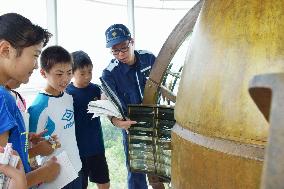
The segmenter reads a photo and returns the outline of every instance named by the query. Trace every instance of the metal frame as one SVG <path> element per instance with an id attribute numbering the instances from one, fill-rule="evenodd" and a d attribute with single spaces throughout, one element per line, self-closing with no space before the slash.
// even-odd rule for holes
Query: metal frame
<path id="1" fill-rule="evenodd" d="M 161 51 L 159 53 L 151 71 L 149 78 L 146 83 L 144 94 L 143 104 L 156 104 L 160 88 L 163 78 L 170 63 L 175 54 L 188 35 L 192 32 L 200 11 L 203 4 L 203 0 L 201 0 L 192 8 L 188 12 L 177 25 L 171 33 L 162 47 Z M 170 99 L 175 99 L 172 95 Z"/>

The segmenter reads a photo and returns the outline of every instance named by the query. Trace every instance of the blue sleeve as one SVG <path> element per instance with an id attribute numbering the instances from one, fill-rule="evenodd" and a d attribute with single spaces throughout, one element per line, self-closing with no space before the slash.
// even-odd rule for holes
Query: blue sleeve
<path id="1" fill-rule="evenodd" d="M 107 70 L 104 70 L 102 76 L 102 77 L 104 80 L 108 85 L 116 94 L 117 96 L 116 84 L 115 79 L 113 77 L 111 72 Z"/>
<path id="2" fill-rule="evenodd" d="M 101 100 L 101 98 L 102 92 L 100 88 L 99 89 L 99 100 Z"/>
<path id="3" fill-rule="evenodd" d="M 45 123 L 39 123 L 39 120 L 41 115 L 48 105 L 48 96 L 40 95 L 38 95 L 33 103 L 28 109 L 28 113 L 30 114 L 29 121 L 29 132 L 37 132 L 38 126 L 38 124 L 47 124 Z M 47 121 L 47 118 L 46 119 Z"/>
<path id="4" fill-rule="evenodd" d="M 8 102 L 8 99 L 3 95 L 1 95 L 0 98 L 0 134 L 4 133 L 4 132 L 8 131 L 12 128 L 17 125 L 15 120 L 12 115 L 13 114 L 9 111 L 8 104 L 9 103 L 14 103 L 12 102 Z"/>

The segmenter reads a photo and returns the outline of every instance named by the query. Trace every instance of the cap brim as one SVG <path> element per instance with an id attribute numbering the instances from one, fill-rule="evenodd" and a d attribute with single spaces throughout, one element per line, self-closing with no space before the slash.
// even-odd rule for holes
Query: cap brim
<path id="1" fill-rule="evenodd" d="M 110 48 L 113 47 L 113 46 L 118 44 L 122 42 L 130 39 L 132 37 L 126 36 L 124 37 L 117 38 L 115 39 L 110 41 L 106 44 L 106 48 Z"/>

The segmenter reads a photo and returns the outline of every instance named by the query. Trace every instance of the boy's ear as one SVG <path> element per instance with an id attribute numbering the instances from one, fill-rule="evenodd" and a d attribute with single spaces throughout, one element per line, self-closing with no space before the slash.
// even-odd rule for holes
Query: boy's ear
<path id="1" fill-rule="evenodd" d="M 9 55 L 11 51 L 12 46 L 11 45 L 8 41 L 4 40 L 3 40 L 1 41 L 0 42 L 0 57 L 7 58 L 9 58 Z"/>
<path id="2" fill-rule="evenodd" d="M 45 78 L 46 78 L 46 74 L 45 70 L 41 69 L 40 70 L 40 74 Z"/>

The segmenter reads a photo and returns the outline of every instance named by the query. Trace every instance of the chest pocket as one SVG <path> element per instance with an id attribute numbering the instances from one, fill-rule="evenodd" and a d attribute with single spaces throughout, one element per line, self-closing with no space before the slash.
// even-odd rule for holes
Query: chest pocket
<path id="1" fill-rule="evenodd" d="M 123 95 L 125 102 L 125 104 L 138 104 L 136 103 L 140 104 L 141 103 L 141 99 L 139 95 L 141 95 L 138 92 L 137 90 L 137 92 L 133 90 L 128 90 L 130 91 L 125 91 L 124 90 Z"/>
<path id="2" fill-rule="evenodd" d="M 150 74 L 151 68 L 151 66 L 149 66 L 147 67 L 140 70 L 140 71 L 144 77 L 148 78 Z"/>
<path id="3" fill-rule="evenodd" d="M 125 91 L 124 93 L 123 91 L 123 96 L 126 104 L 132 103 L 131 102 L 131 97 L 130 99 L 131 95 L 131 92 L 129 92 Z"/>

